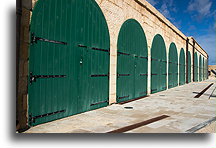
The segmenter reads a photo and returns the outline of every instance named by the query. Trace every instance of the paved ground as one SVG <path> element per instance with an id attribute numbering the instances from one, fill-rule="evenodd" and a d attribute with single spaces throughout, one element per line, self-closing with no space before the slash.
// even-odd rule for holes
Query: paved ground
<path id="1" fill-rule="evenodd" d="M 214 123 L 216 122 L 212 123 L 209 125 L 197 131 L 196 133 L 216 133 L 216 123 Z"/>
<path id="2" fill-rule="evenodd" d="M 215 87 L 215 79 L 210 79 L 203 82 L 186 84 L 186 85 L 167 90 L 167 91 L 157 93 L 145 98 L 132 102 L 122 105 L 116 104 L 103 108 L 62 119 L 33 127 L 25 133 L 104 133 L 144 121 L 163 115 L 167 115 L 171 117 L 169 117 L 153 123 L 142 126 L 126 132 L 127 133 L 185 133 L 189 129 L 194 127 L 215 117 L 216 115 L 216 100 L 215 93 L 211 94 L 213 93 Z M 200 98 L 194 98 L 194 96 L 208 86 L 210 83 L 214 83 Z M 133 107 L 133 109 L 125 109 L 125 107 Z M 214 129 L 215 123 L 210 126 Z M 209 132 L 207 129 L 203 132 Z"/>

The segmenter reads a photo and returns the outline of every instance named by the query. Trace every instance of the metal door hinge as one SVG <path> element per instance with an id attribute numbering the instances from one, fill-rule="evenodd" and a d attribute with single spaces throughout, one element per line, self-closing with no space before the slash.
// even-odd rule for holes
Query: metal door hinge
<path id="1" fill-rule="evenodd" d="M 120 52 L 118 50 L 117 54 L 118 52 L 118 55 L 128 55 L 129 56 L 131 54 Z"/>
<path id="2" fill-rule="evenodd" d="M 108 103 L 107 99 L 106 101 L 104 101 L 96 103 L 91 104 L 90 106 L 92 106 L 104 103 Z"/>
<path id="3" fill-rule="evenodd" d="M 84 48 L 88 48 L 94 50 L 106 52 L 110 53 L 110 49 L 105 49 L 94 47 L 89 47 L 85 45 L 81 44 L 78 44 L 78 47 Z"/>
<path id="4" fill-rule="evenodd" d="M 98 75 L 91 75 L 91 77 L 109 77 L 109 74 L 100 74 Z"/>
<path id="5" fill-rule="evenodd" d="M 67 45 L 67 43 L 65 42 L 53 40 L 45 39 L 46 38 L 36 37 L 33 32 L 31 35 L 31 44 L 32 44 L 36 43 L 36 45 L 38 41 L 47 42 L 57 44 Z"/>
<path id="6" fill-rule="evenodd" d="M 32 115 L 29 115 L 29 122 L 31 123 L 35 123 L 35 121 L 36 119 L 45 117 L 53 115 L 60 113 L 63 113 L 67 110 L 62 110 L 58 111 L 49 113 L 36 116 L 33 117 Z"/>
<path id="7" fill-rule="evenodd" d="M 117 74 L 117 78 L 121 77 L 122 76 L 130 76 L 132 74 Z"/>
<path id="8" fill-rule="evenodd" d="M 32 71 L 31 73 L 30 71 L 30 77 L 29 75 L 30 83 L 31 85 L 34 81 L 35 83 L 37 79 L 40 78 L 63 78 L 67 76 L 65 75 L 33 75 Z"/>
<path id="9" fill-rule="evenodd" d="M 140 76 L 148 76 L 148 74 L 140 74 Z"/>
<path id="10" fill-rule="evenodd" d="M 130 95 L 127 96 L 119 97 L 116 98 L 119 99 L 129 98 Z"/>
<path id="11" fill-rule="evenodd" d="M 139 58 L 146 59 L 148 60 L 148 57 L 144 57 L 140 56 Z"/>
<path id="12" fill-rule="evenodd" d="M 151 89 L 151 92 L 159 90 L 157 89 Z"/>

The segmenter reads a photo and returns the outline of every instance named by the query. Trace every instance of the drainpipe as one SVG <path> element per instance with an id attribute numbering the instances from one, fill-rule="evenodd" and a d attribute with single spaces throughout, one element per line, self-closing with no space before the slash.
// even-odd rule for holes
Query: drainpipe
<path id="1" fill-rule="evenodd" d="M 186 44 L 186 83 L 188 83 L 188 49 L 189 39 L 187 37 Z"/>

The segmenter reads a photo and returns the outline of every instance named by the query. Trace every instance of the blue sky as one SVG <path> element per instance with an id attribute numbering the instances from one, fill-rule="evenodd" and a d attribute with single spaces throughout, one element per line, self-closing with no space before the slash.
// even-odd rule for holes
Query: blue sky
<path id="1" fill-rule="evenodd" d="M 209 65 L 215 65 L 216 63 L 216 9 L 216 0 L 146 0 L 150 3 L 158 10 L 169 20 L 181 31 L 187 36 L 193 36 L 209 55 Z"/>

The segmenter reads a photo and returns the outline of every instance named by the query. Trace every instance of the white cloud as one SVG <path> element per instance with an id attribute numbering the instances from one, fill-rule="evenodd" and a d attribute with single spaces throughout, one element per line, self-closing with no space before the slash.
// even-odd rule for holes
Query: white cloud
<path id="1" fill-rule="evenodd" d="M 171 12 L 177 12 L 177 10 L 175 6 L 174 5 L 174 1 L 172 0 L 163 0 L 163 3 L 159 9 L 159 10 L 164 16 L 172 21 L 176 20 L 172 17 Z"/>
<path id="2" fill-rule="evenodd" d="M 170 12 L 166 3 L 162 4 L 161 8 L 159 10 L 165 17 L 171 19 L 172 18 L 170 14 Z"/>
<path id="3" fill-rule="evenodd" d="M 151 0 L 147 0 L 151 5 L 155 6 L 158 2 L 159 1 Z"/>
<path id="4" fill-rule="evenodd" d="M 209 13 L 210 15 L 210 11 L 212 4 L 213 3 L 209 0 L 191 0 L 189 3 L 189 5 L 187 9 L 189 11 L 194 11 L 199 13 L 199 15 L 204 16 L 208 15 Z"/>

